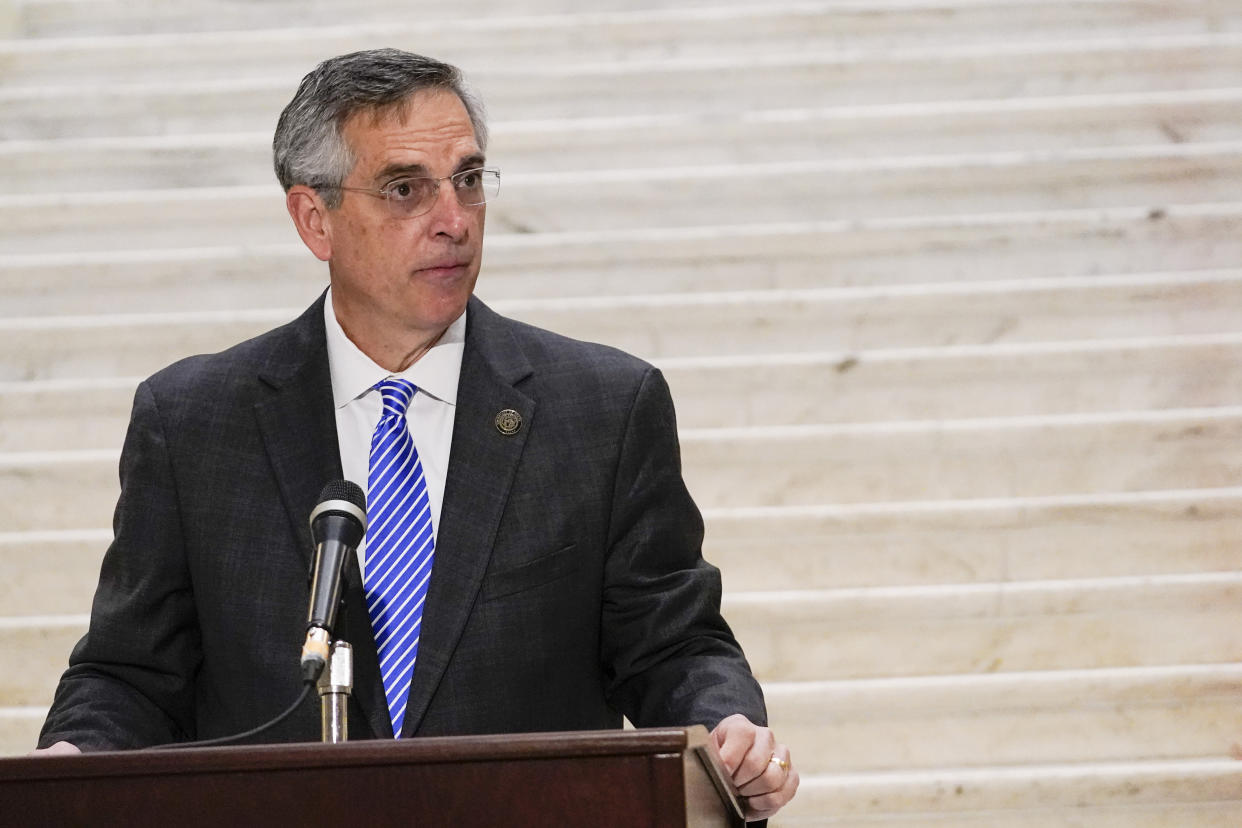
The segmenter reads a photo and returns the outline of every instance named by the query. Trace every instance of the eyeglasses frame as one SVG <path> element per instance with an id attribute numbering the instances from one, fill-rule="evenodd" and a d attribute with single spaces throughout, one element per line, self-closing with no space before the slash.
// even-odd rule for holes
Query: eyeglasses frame
<path id="1" fill-rule="evenodd" d="M 438 185 L 446 181 L 452 182 L 456 178 L 472 173 L 487 173 L 495 176 L 496 186 L 496 194 L 493 199 L 499 195 L 500 177 L 501 173 L 499 169 L 494 167 L 477 167 L 458 171 L 446 177 L 417 176 L 403 176 L 392 180 L 379 188 L 348 187 L 343 185 L 319 185 L 313 189 L 331 189 L 340 191 L 361 193 L 385 200 L 390 205 L 389 210 L 393 211 L 391 205 L 395 203 L 389 193 L 389 188 L 402 182 L 416 180 L 430 181 L 437 185 L 435 198 L 428 201 L 426 208 L 418 212 L 398 214 L 400 218 L 415 218 L 430 212 L 438 201 L 441 189 Z M 459 188 L 454 187 L 453 191 L 461 207 L 479 206 L 488 203 L 486 195 L 482 201 L 470 203 L 462 202 Z"/>

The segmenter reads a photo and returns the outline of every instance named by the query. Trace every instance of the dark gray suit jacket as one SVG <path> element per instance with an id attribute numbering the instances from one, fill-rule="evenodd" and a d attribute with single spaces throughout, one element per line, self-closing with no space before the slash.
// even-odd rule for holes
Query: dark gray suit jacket
<path id="1" fill-rule="evenodd" d="M 622 712 L 638 726 L 713 724 L 735 711 L 765 722 L 762 694 L 719 611 L 720 575 L 700 557 L 702 521 L 682 482 L 674 414 L 667 386 L 655 368 L 613 349 L 577 342 L 499 316 L 472 298 L 443 509 L 418 658 L 404 725 L 405 734 L 436 735 L 619 727 Z M 86 749 L 126 748 L 240 732 L 268 720 L 299 693 L 298 657 L 305 626 L 312 545 L 306 520 L 324 483 L 341 476 L 320 297 L 298 320 L 222 353 L 180 361 L 139 385 L 121 461 L 122 490 L 87 634 L 74 650 L 41 735 L 41 746 L 64 739 Z M 392 736 L 355 560 L 347 573 L 346 599 L 338 633 L 355 647 L 355 687 L 351 739 Z M 318 740 L 318 701 L 311 701 L 264 741 Z M 493 425 L 498 411 L 518 410 L 524 425 L 510 437 Z"/>

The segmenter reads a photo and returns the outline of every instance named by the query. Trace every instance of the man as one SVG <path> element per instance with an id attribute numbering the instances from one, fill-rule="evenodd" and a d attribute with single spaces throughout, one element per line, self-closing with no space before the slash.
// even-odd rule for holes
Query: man
<path id="1" fill-rule="evenodd" d="M 765 818 L 789 800 L 799 783 L 787 752 L 766 727 L 762 694 L 719 611 L 719 573 L 700 558 L 701 520 L 682 483 L 672 404 L 662 377 L 650 366 L 612 349 L 570 340 L 499 317 L 471 295 L 480 270 L 486 201 L 498 187 L 498 173 L 486 168 L 482 111 L 452 66 L 393 49 L 332 58 L 309 74 L 280 118 L 274 142 L 275 165 L 297 233 L 315 256 L 329 263 L 330 288 L 300 319 L 222 353 L 183 360 L 139 385 L 121 462 L 122 491 L 87 634 L 74 650 L 39 741 L 57 751 L 128 748 L 239 733 L 271 717 L 297 695 L 311 543 L 305 521 L 324 482 L 341 478 L 367 482 L 369 527 L 357 561 L 349 562 L 340 635 L 356 647 L 351 739 L 619 727 L 623 713 L 639 726 L 707 724 L 754 818 Z M 318 713 L 308 704 L 267 738 L 314 741 Z"/>

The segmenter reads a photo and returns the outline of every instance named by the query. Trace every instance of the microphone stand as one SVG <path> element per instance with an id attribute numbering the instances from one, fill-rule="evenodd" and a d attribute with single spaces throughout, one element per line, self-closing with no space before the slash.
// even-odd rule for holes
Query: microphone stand
<path id="1" fill-rule="evenodd" d="M 323 743 L 340 743 L 348 740 L 348 704 L 353 682 L 352 649 L 346 641 L 333 639 L 331 633 L 341 601 L 345 564 L 364 538 L 367 521 L 365 494 L 357 484 L 347 480 L 330 481 L 320 494 L 319 502 L 312 511 L 309 523 L 315 551 L 310 577 L 310 603 L 308 609 L 307 632 L 301 655 L 301 668 L 304 681 L 308 684 L 316 678 L 321 699 L 321 733 Z"/>
<path id="2" fill-rule="evenodd" d="M 347 641 L 337 640 L 332 643 L 328 662 L 318 680 L 318 690 L 321 700 L 321 715 L 322 743 L 342 743 L 348 740 L 348 704 L 352 691 L 352 647 Z"/>

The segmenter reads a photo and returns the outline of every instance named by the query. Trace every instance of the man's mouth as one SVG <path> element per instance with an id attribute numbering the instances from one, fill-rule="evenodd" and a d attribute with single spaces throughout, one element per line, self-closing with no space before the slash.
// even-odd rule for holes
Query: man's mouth
<path id="1" fill-rule="evenodd" d="M 469 265 L 469 261 L 465 261 L 445 260 L 420 269 L 419 272 L 432 277 L 448 277 L 456 275 L 467 269 Z"/>

